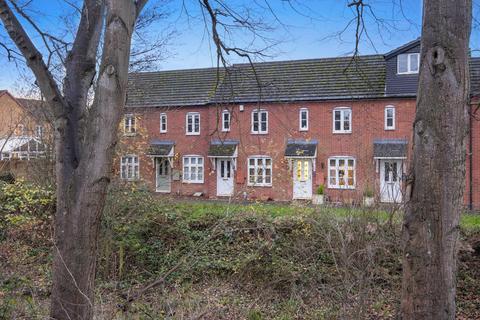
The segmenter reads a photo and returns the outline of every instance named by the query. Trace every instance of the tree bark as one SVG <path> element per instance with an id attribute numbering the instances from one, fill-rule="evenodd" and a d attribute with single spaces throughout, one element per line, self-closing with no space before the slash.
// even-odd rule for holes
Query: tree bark
<path id="1" fill-rule="evenodd" d="M 401 307 L 402 319 L 455 319 L 456 265 L 459 231 L 459 218 L 462 208 L 465 183 L 466 141 L 468 126 L 469 84 L 469 44 L 472 16 L 472 0 L 425 0 L 424 4 L 421 49 L 421 62 L 416 114 L 414 125 L 413 142 L 412 182 L 410 198 L 407 204 L 403 229 L 404 251 L 403 274 L 403 285 Z"/>
<path id="2" fill-rule="evenodd" d="M 113 155 L 117 137 L 117 129 L 125 102 L 131 41 L 136 19 L 148 0 L 85 0 L 77 34 L 72 48 L 66 60 L 64 86 L 63 92 L 60 91 L 41 55 L 16 17 L 5 0 L 0 0 L 0 18 L 10 37 L 19 49 L 36 78 L 38 84 L 47 102 L 53 109 L 55 117 L 55 139 L 56 161 L 57 203 L 55 219 L 53 279 L 50 316 L 54 319 L 92 319 L 94 310 L 94 288 L 97 242 L 101 216 L 105 201 L 106 192 L 110 177 Z M 88 94 L 95 76 L 98 48 L 102 34 L 103 40 L 102 56 L 96 84 L 93 105 L 88 105 Z"/>
<path id="3" fill-rule="evenodd" d="M 84 77 L 79 77 L 75 74 L 82 65 L 72 65 L 72 73 L 67 74 L 66 98 L 71 108 L 77 112 L 70 116 L 56 137 L 57 151 L 57 213 L 55 219 L 55 242 L 51 317 L 55 319 L 93 319 L 94 288 L 97 242 L 101 216 L 104 205 L 106 192 L 110 177 L 114 149 L 116 142 L 118 125 L 125 102 L 131 39 L 137 14 L 135 2 L 131 0 L 106 0 L 105 32 L 103 50 L 93 105 L 89 108 L 86 107 L 86 93 L 90 85 L 84 81 L 91 81 L 93 77 L 91 71 L 94 66 L 91 60 L 83 61 Z M 78 99 L 85 102 L 79 110 L 73 103 L 78 103 Z M 86 42 L 99 35 L 94 29 L 91 37 L 87 37 Z M 69 59 L 73 62 L 77 58 L 73 54 Z M 91 47 L 84 44 L 84 48 Z"/>

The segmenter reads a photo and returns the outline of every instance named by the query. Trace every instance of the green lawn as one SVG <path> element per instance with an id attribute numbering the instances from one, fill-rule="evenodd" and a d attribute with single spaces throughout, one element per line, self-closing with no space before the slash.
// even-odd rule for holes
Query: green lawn
<path id="1" fill-rule="evenodd" d="M 203 219 L 207 217 L 216 218 L 232 215 L 239 213 L 252 213 L 271 218 L 288 217 L 290 216 L 301 215 L 305 216 L 323 214 L 341 218 L 354 217 L 365 217 L 377 219 L 381 221 L 388 221 L 393 213 L 393 221 L 400 223 L 402 218 L 401 211 L 394 211 L 387 209 L 355 208 L 356 207 L 335 207 L 321 206 L 317 207 L 305 205 L 298 205 L 286 203 L 266 203 L 258 202 L 241 204 L 211 201 L 176 201 L 164 203 L 169 209 L 186 216 L 193 221 Z M 466 213 L 462 215 L 460 223 L 462 230 L 469 232 L 480 231 L 480 214 L 468 214 Z"/>

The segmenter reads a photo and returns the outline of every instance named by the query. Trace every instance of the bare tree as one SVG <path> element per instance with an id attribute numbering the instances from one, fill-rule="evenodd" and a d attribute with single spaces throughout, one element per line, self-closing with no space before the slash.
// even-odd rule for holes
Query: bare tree
<path id="1" fill-rule="evenodd" d="M 91 319 L 93 315 L 96 243 L 106 190 L 110 177 L 112 159 L 116 140 L 116 131 L 125 101 L 130 52 L 130 45 L 136 20 L 148 0 L 130 0 L 112 1 L 84 0 L 81 16 L 75 38 L 65 61 L 65 76 L 63 80 L 63 90 L 59 87 L 42 56 L 11 9 L 11 3 L 21 15 L 21 10 L 14 1 L 0 0 L 0 17 L 6 30 L 35 76 L 38 85 L 47 102 L 53 109 L 55 117 L 56 172 L 57 190 L 57 209 L 55 220 L 53 280 L 51 317 L 55 319 Z M 89 106 L 88 94 L 96 78 L 94 102 Z M 97 74 L 96 66 L 99 43 L 103 44 L 100 66 Z M 43 34 L 42 39 L 48 39 L 47 35 Z M 24 19 L 28 20 L 27 15 L 22 15 Z"/>
<path id="2" fill-rule="evenodd" d="M 466 142 L 468 130 L 469 90 L 469 43 L 472 19 L 472 0 L 424 0 L 421 48 L 421 62 L 414 133 L 413 164 L 410 185 L 410 199 L 407 205 L 403 235 L 405 241 L 403 271 L 403 287 L 401 309 L 403 319 L 455 319 L 456 269 L 456 260 L 459 241 L 459 218 L 462 207 L 465 182 Z"/>

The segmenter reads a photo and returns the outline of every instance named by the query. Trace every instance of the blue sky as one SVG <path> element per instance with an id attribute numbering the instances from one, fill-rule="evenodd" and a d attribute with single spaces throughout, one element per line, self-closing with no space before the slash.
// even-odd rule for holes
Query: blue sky
<path id="1" fill-rule="evenodd" d="M 347 7 L 348 0 L 292 0 L 294 9 L 286 1 L 276 0 L 269 0 L 274 15 L 265 6 L 265 0 L 225 0 L 228 5 L 240 11 L 246 6 L 253 9 L 252 14 L 267 25 L 276 27 L 262 34 L 272 40 L 277 44 L 267 52 L 268 56 L 256 60 L 266 61 L 314 58 L 350 55 L 354 47 L 355 32 L 353 24 L 339 36 L 339 32 L 345 29 L 349 22 L 354 16 L 352 9 Z M 208 67 L 216 66 L 216 58 L 212 45 L 201 16 L 197 0 L 185 0 L 186 7 L 182 6 L 183 0 L 155 0 L 161 9 L 169 12 L 169 16 L 151 29 L 152 35 L 160 35 L 172 31 L 176 31 L 167 48 L 168 54 L 155 68 L 162 70 Z M 369 11 L 365 16 L 368 35 L 371 41 L 364 36 L 360 46 L 360 54 L 385 53 L 420 36 L 422 8 L 420 0 L 370 0 L 369 3 L 376 17 L 383 20 L 381 24 L 376 23 Z M 62 17 L 71 12 L 71 8 L 61 0 L 34 0 L 31 13 L 41 27 L 58 32 L 58 26 L 62 24 Z M 18 67 L 12 63 L 8 63 L 6 57 L 0 56 L 0 60 L 4 68 L 0 80 L 0 89 L 7 89 L 19 93 L 18 86 L 22 81 Z M 235 45 L 242 46 L 249 44 L 257 48 L 264 46 L 263 42 L 253 41 L 249 32 L 238 32 L 233 35 Z M 480 48 L 478 31 L 473 33 L 471 44 L 472 48 Z M 246 62 L 238 58 L 231 57 L 229 62 Z M 0 42 L 4 34 L 4 30 L 0 30 Z M 34 37 L 37 44 L 40 38 Z"/>

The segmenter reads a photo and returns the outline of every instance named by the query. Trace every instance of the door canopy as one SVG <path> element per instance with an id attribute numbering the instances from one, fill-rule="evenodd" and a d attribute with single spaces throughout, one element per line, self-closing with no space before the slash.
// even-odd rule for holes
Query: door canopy
<path id="1" fill-rule="evenodd" d="M 407 155 L 407 149 L 408 141 L 400 139 L 375 139 L 374 142 L 374 159 L 406 159 Z"/>

